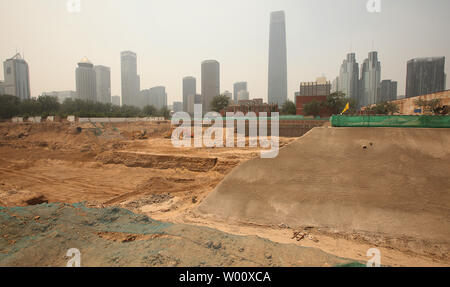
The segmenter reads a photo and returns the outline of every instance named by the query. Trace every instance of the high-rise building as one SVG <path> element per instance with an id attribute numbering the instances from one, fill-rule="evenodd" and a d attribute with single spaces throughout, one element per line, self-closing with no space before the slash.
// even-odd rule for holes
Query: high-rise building
<path id="1" fill-rule="evenodd" d="M 332 93 L 334 93 L 340 91 L 339 84 L 339 77 L 337 77 L 332 81 L 331 92 Z"/>
<path id="2" fill-rule="evenodd" d="M 338 90 L 346 95 L 346 97 L 353 99 L 358 102 L 358 93 L 359 71 L 359 67 L 354 53 L 349 53 L 346 58 L 343 62 L 340 69 L 339 77 Z"/>
<path id="3" fill-rule="evenodd" d="M 207 60 L 202 62 L 201 67 L 201 84 L 202 106 L 203 112 L 204 114 L 208 112 L 212 111 L 211 103 L 212 103 L 214 97 L 220 95 L 220 66 L 218 61 L 214 60 Z"/>
<path id="4" fill-rule="evenodd" d="M 76 69 L 76 86 L 77 98 L 84 100 L 93 101 L 97 100 L 96 92 L 97 94 L 96 81 L 96 74 L 94 69 L 94 65 L 85 57 L 78 63 L 78 67 Z"/>
<path id="5" fill-rule="evenodd" d="M 287 101 L 287 56 L 286 39 L 285 16 L 284 11 L 271 12 L 270 27 L 269 54 L 268 83 L 268 100 L 269 104 L 274 103 L 278 104 L 280 106 Z"/>
<path id="6" fill-rule="evenodd" d="M 379 93 L 378 98 L 378 102 L 385 102 L 390 101 L 397 100 L 397 83 L 396 81 L 388 80 L 385 80 L 381 81 L 380 86 L 378 91 Z"/>
<path id="7" fill-rule="evenodd" d="M 445 59 L 445 57 L 435 57 L 433 58 L 418 58 L 408 61 L 407 66 L 406 91 L 406 97 L 408 98 L 442 91 L 446 89 Z"/>
<path id="8" fill-rule="evenodd" d="M 238 83 L 234 83 L 233 88 L 233 98 L 235 103 L 239 102 L 238 101 L 238 93 L 242 90 L 247 91 L 247 82 L 236 82 Z"/>
<path id="9" fill-rule="evenodd" d="M 0 81 L 0 95 L 4 95 L 5 94 L 4 87 L 4 82 L 2 81 Z"/>
<path id="10" fill-rule="evenodd" d="M 368 58 L 364 60 L 361 70 L 361 77 L 359 87 L 360 93 L 358 102 L 359 106 L 366 106 L 374 104 L 378 102 L 377 95 L 378 97 L 378 89 L 380 84 L 381 76 L 381 65 L 378 59 L 377 51 L 373 51 L 368 54 Z"/>
<path id="11" fill-rule="evenodd" d="M 21 100 L 30 99 L 30 89 L 29 68 L 27 63 L 22 57 L 19 53 L 18 53 L 11 58 L 3 62 L 4 70 L 4 81 L 2 84 L 2 89 L 4 94 L 16 96 Z"/>
<path id="12" fill-rule="evenodd" d="M 137 106 L 141 105 L 139 100 L 140 82 L 140 78 L 137 74 L 137 58 L 136 53 L 129 51 L 122 51 L 121 54 L 121 81 L 122 101 L 122 105 Z"/>
<path id="13" fill-rule="evenodd" d="M 142 99 L 142 105 L 144 106 L 148 105 L 153 106 L 158 109 L 160 109 L 168 106 L 167 101 L 167 94 L 164 86 L 158 86 L 156 87 L 152 87 L 152 88 L 140 91 L 140 96 Z"/>
<path id="14" fill-rule="evenodd" d="M 120 96 L 116 95 L 111 97 L 111 101 L 112 105 L 119 106 L 121 105 L 120 100 Z"/>
<path id="15" fill-rule="evenodd" d="M 77 93 L 74 91 L 70 91 L 60 91 L 44 92 L 40 95 L 44 96 L 48 96 L 55 97 L 58 99 L 58 102 L 62 103 L 67 99 L 76 99 L 77 97 Z"/>
<path id="16" fill-rule="evenodd" d="M 237 100 L 238 100 L 237 102 L 241 101 L 245 101 L 249 100 L 249 92 L 245 90 L 242 90 L 238 92 L 238 96 Z"/>
<path id="17" fill-rule="evenodd" d="M 195 96 L 196 94 L 196 78 L 191 76 L 189 76 L 183 78 L 183 111 L 188 112 L 188 96 L 191 95 Z"/>
<path id="18" fill-rule="evenodd" d="M 187 112 L 192 115 L 194 114 L 194 105 L 197 104 L 202 104 L 202 98 L 200 94 L 195 94 L 197 95 L 189 95 L 188 98 L 188 108 Z"/>
<path id="19" fill-rule="evenodd" d="M 105 66 L 98 65 L 94 67 L 96 77 L 97 99 L 98 102 L 105 103 L 111 103 L 111 85 L 110 72 L 110 68 Z"/>

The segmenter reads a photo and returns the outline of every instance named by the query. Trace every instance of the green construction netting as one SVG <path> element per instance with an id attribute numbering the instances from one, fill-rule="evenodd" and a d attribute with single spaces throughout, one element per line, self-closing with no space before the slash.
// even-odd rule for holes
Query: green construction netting
<path id="1" fill-rule="evenodd" d="M 396 115 L 376 116 L 372 115 L 352 116 L 336 115 L 331 117 L 330 122 L 333 127 L 400 127 L 423 128 L 450 128 L 450 116 L 444 116 L 424 115 L 420 116 L 412 115 Z"/>

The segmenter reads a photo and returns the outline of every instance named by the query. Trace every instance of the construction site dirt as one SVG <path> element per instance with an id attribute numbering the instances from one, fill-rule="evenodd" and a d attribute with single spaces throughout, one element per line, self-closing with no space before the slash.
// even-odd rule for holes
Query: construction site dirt
<path id="1" fill-rule="evenodd" d="M 361 129 L 321 127 L 314 128 L 301 137 L 280 137 L 280 153 L 276 159 L 260 159 L 261 148 L 248 147 L 173 147 L 171 137 L 173 128 L 168 121 L 126 123 L 71 123 L 0 123 L 0 266 L 65 266 L 65 249 L 79 246 L 85 260 L 83 265 L 94 266 L 334 266 L 357 262 L 364 265 L 367 260 L 367 250 L 374 247 L 380 249 L 383 266 L 450 266 L 450 244 L 448 238 L 450 227 L 450 132 L 446 129 Z M 49 251 L 46 256 L 40 256 L 33 246 Z M 351 177 L 356 171 L 357 179 Z M 105 251 L 100 256 L 99 248 Z"/>

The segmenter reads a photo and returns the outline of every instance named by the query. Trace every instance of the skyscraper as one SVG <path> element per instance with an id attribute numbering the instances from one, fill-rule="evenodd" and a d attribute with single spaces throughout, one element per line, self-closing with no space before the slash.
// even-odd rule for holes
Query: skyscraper
<path id="1" fill-rule="evenodd" d="M 168 106 L 167 103 L 167 94 L 164 86 L 157 86 L 149 89 L 144 90 L 140 91 L 140 95 L 142 99 L 142 105 L 144 106 L 148 105 L 153 106 L 157 109 L 160 109 Z"/>
<path id="2" fill-rule="evenodd" d="M 368 53 L 368 58 L 364 60 L 361 71 L 360 89 L 359 102 L 359 106 L 366 106 L 374 104 L 378 102 L 378 89 L 380 84 L 381 76 L 381 65 L 378 60 L 377 51 L 373 51 Z"/>
<path id="3" fill-rule="evenodd" d="M 346 58 L 343 62 L 340 69 L 339 80 L 340 81 L 337 85 L 340 91 L 344 93 L 347 97 L 358 101 L 358 93 L 359 71 L 359 67 L 354 53 L 349 53 Z"/>
<path id="4" fill-rule="evenodd" d="M 287 101 L 287 62 L 285 16 L 284 11 L 271 12 L 270 29 L 269 52 L 268 96 L 268 103 L 276 103 L 280 105 Z"/>
<path id="5" fill-rule="evenodd" d="M 204 114 L 208 112 L 212 111 L 211 103 L 214 97 L 220 95 L 220 66 L 218 61 L 214 60 L 207 60 L 202 62 L 201 67 L 201 86 L 202 104 L 203 112 Z"/>
<path id="6" fill-rule="evenodd" d="M 235 103 L 239 102 L 238 101 L 238 95 L 241 90 L 247 91 L 247 82 L 238 82 L 233 85 L 233 98 Z"/>
<path id="7" fill-rule="evenodd" d="M 97 97 L 97 101 L 103 103 L 111 103 L 111 85 L 110 72 L 110 68 L 105 66 L 98 65 L 94 67 L 94 68 L 96 76 L 96 85 L 97 91 L 96 93 Z"/>
<path id="8" fill-rule="evenodd" d="M 136 53 L 129 51 L 122 51 L 121 54 L 121 81 L 122 101 L 122 105 L 126 105 L 139 106 L 139 99 L 138 99 L 140 88 L 140 78 L 137 74 L 137 58 Z"/>
<path id="9" fill-rule="evenodd" d="M 397 83 L 396 81 L 388 80 L 382 80 L 380 84 L 379 91 L 378 89 L 379 94 L 378 98 L 378 102 L 383 102 L 392 101 L 397 99 Z"/>
<path id="10" fill-rule="evenodd" d="M 245 90 L 242 90 L 238 92 L 237 102 L 235 102 L 236 104 L 240 102 L 238 101 L 244 101 L 249 100 L 249 92 Z"/>
<path id="11" fill-rule="evenodd" d="M 432 58 L 418 58 L 408 61 L 407 66 L 406 93 L 406 97 L 408 98 L 441 91 L 445 90 L 446 86 L 445 61 L 445 57 L 436 57 Z"/>
<path id="12" fill-rule="evenodd" d="M 97 94 L 96 81 L 96 74 L 94 70 L 94 65 L 85 57 L 78 63 L 78 67 L 76 69 L 76 87 L 77 97 L 83 100 L 96 101 L 97 99 L 96 92 Z"/>
<path id="13" fill-rule="evenodd" d="M 29 68 L 27 63 L 18 52 L 16 55 L 11 58 L 6 60 L 3 64 L 4 68 L 4 78 L 5 80 L 2 84 L 2 89 L 4 94 L 16 96 L 21 100 L 28 99 L 30 98 L 30 89 Z"/>
<path id="14" fill-rule="evenodd" d="M 184 78 L 183 79 L 183 111 L 188 112 L 188 99 L 189 95 L 191 95 L 195 96 L 196 94 L 196 78 L 194 77 L 189 76 Z"/>

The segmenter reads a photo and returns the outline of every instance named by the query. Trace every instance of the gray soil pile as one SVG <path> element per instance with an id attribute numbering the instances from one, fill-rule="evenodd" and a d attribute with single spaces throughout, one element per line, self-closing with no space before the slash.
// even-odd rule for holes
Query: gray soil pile
<path id="1" fill-rule="evenodd" d="M 101 209 L 89 208 L 82 204 L 62 204 L 54 203 L 23 207 L 0 208 L 0 266 L 65 266 L 70 258 L 65 256 L 69 249 L 76 248 L 81 252 L 81 266 L 333 266 L 355 263 L 350 260 L 339 258 L 314 248 L 301 247 L 290 244 L 279 244 L 254 236 L 245 237 L 227 234 L 210 228 L 160 222 L 143 215 L 137 215 L 127 210 L 114 207 Z"/>

